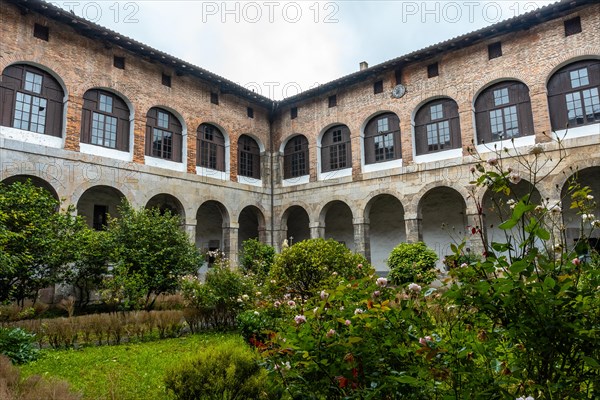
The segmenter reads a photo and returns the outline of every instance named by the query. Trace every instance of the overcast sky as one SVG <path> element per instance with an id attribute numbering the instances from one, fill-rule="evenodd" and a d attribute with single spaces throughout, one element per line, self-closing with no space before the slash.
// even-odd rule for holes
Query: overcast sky
<path id="1" fill-rule="evenodd" d="M 172 1 L 163 0 L 129 1 L 51 1 L 56 4 L 94 22 L 222 76 L 271 98 L 280 99 L 359 70 L 360 61 L 366 61 L 372 66 L 428 46 L 518 15 L 553 2 L 545 1 L 502 0 L 498 1 L 333 1 L 202 1 L 198 0 Z"/>

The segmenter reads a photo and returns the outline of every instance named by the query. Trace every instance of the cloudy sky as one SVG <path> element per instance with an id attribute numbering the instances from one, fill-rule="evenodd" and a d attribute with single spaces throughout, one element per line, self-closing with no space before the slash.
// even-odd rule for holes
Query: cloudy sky
<path id="1" fill-rule="evenodd" d="M 281 99 L 356 71 L 361 61 L 367 61 L 371 66 L 436 43 L 498 22 L 551 3 L 552 1 L 501 0 L 497 1 L 412 1 L 405 0 L 385 1 L 286 1 L 203 1 L 199 0 L 171 1 L 164 0 L 130 1 L 101 0 L 97 1 L 55 1 L 51 2 L 78 15 L 191 63 L 209 70 L 271 98 Z"/>

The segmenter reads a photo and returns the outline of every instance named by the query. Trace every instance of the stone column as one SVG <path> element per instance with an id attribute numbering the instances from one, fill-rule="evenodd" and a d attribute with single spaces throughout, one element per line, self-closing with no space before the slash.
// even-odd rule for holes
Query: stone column
<path id="1" fill-rule="evenodd" d="M 223 249 L 222 249 L 224 253 L 230 261 L 232 267 L 237 267 L 238 263 L 238 237 L 239 225 L 236 223 L 232 223 L 228 226 L 223 227 Z"/>
<path id="2" fill-rule="evenodd" d="M 482 256 L 485 248 L 481 238 L 487 242 L 487 238 L 485 226 L 485 214 L 480 214 L 475 205 L 466 208 L 467 225 L 466 232 L 466 238 L 465 253 L 467 248 L 471 254 L 478 256 Z M 474 229 L 476 233 L 472 233 Z M 479 232 L 481 229 L 481 235 Z"/>
<path id="3" fill-rule="evenodd" d="M 323 226 L 318 222 L 311 222 L 309 225 L 310 231 L 310 235 L 311 239 L 320 238 L 324 238 L 325 234 L 325 227 Z"/>
<path id="4" fill-rule="evenodd" d="M 367 219 L 360 218 L 353 219 L 354 234 L 355 248 L 355 252 L 360 254 L 364 256 L 370 261 L 370 244 L 369 227 L 369 223 Z"/>
<path id="5" fill-rule="evenodd" d="M 195 219 L 193 220 L 185 221 L 185 222 L 182 226 L 184 230 L 192 242 L 193 243 L 197 242 L 196 241 L 196 221 Z"/>
<path id="6" fill-rule="evenodd" d="M 422 219 L 415 214 L 405 214 L 405 223 L 406 239 L 407 243 L 414 243 L 418 242 L 423 241 L 422 226 Z"/>

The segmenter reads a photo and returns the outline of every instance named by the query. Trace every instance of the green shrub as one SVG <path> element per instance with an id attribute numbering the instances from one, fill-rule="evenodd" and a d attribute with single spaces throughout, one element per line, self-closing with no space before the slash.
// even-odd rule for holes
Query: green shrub
<path id="1" fill-rule="evenodd" d="M 434 251 L 430 249 L 422 242 L 415 243 L 401 243 L 393 249 L 387 261 L 390 270 L 389 277 L 393 284 L 401 284 L 414 282 L 423 283 L 429 283 L 435 279 L 435 266 L 438 258 Z"/>
<path id="2" fill-rule="evenodd" d="M 254 286 L 251 280 L 234 270 L 230 269 L 227 263 L 223 264 L 218 263 L 206 273 L 205 282 L 201 282 L 196 276 L 187 276 L 181 280 L 182 293 L 188 307 L 198 310 L 208 324 L 215 328 L 228 328 L 234 326 L 237 313 L 250 305 L 255 294 Z M 188 316 L 198 317 L 199 314 L 187 313 Z"/>
<path id="3" fill-rule="evenodd" d="M 314 294 L 324 281 L 328 279 L 335 273 L 342 277 L 349 278 L 359 278 L 373 272 L 367 260 L 361 255 L 353 253 L 344 245 L 332 239 L 327 240 L 319 238 L 301 241 L 286 249 L 277 257 L 271 271 L 271 277 L 285 283 L 289 289 L 305 299 Z"/>
<path id="4" fill-rule="evenodd" d="M 168 372 L 165 380 L 166 388 L 173 393 L 178 400 L 214 399 L 224 400 L 241 399 L 257 399 L 269 397 L 265 384 L 267 371 L 257 364 L 256 355 L 239 339 L 226 341 L 215 346 L 203 349 L 195 359 L 183 363 L 175 369 Z"/>
<path id="5" fill-rule="evenodd" d="M 4 354 L 15 363 L 20 364 L 35 360 L 38 356 L 38 349 L 35 347 L 34 342 L 35 335 L 28 333 L 20 328 L 6 329 L 8 328 L 0 328 L 0 354 Z"/>
<path id="6" fill-rule="evenodd" d="M 252 275 L 255 277 L 257 283 L 262 283 L 268 275 L 275 258 L 275 249 L 271 246 L 262 243 L 255 239 L 250 239 L 243 242 L 243 247 L 240 262 L 240 268 L 244 273 Z"/>

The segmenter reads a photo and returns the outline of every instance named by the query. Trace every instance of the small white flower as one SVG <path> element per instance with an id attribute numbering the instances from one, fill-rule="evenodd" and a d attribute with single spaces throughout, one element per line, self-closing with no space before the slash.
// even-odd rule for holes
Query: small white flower
<path id="1" fill-rule="evenodd" d="M 316 307 L 313 309 L 313 313 L 316 314 L 318 311 L 318 307 Z"/>
<path id="2" fill-rule="evenodd" d="M 355 309 L 354 313 L 355 315 L 362 314 L 365 312 L 360 308 L 356 308 L 358 309 Z"/>
<path id="3" fill-rule="evenodd" d="M 388 282 L 387 278 L 381 277 L 376 280 L 376 282 L 377 286 L 382 287 L 383 287 L 387 286 Z"/>
<path id="4" fill-rule="evenodd" d="M 344 306 L 340 306 L 339 310 L 342 311 L 345 309 Z"/>
<path id="5" fill-rule="evenodd" d="M 250 298 L 249 297 L 247 294 L 243 294 L 245 295 L 242 295 L 242 299 L 245 301 L 246 301 Z"/>
<path id="6" fill-rule="evenodd" d="M 414 292 L 416 293 L 420 293 L 422 289 L 423 288 L 419 285 L 415 283 L 411 283 L 408 287 L 409 290 Z"/>
<path id="7" fill-rule="evenodd" d="M 552 206 L 551 206 L 549 210 L 554 214 L 558 214 L 561 213 L 562 210 L 558 203 Z"/>
<path id="8" fill-rule="evenodd" d="M 516 185 L 517 184 L 521 181 L 521 178 L 519 174 L 515 172 L 511 172 L 513 173 L 510 173 L 508 178 L 511 183 Z"/>
<path id="9" fill-rule="evenodd" d="M 593 220 L 591 223 L 592 227 L 596 228 L 600 228 L 600 220 Z"/>
<path id="10" fill-rule="evenodd" d="M 514 209 L 515 205 L 516 205 L 516 201 L 514 199 L 510 199 L 506 202 L 508 206 L 512 209 Z"/>
<path id="11" fill-rule="evenodd" d="M 592 214 L 582 214 L 582 218 L 584 222 L 591 221 L 595 220 L 595 216 Z"/>
<path id="12" fill-rule="evenodd" d="M 322 290 L 320 294 L 320 298 L 323 300 L 327 299 L 329 296 L 329 294 L 323 290 Z"/>
<path id="13" fill-rule="evenodd" d="M 259 315 L 261 314 L 257 311 L 254 311 L 254 315 Z"/>
<path id="14" fill-rule="evenodd" d="M 588 195 L 586 196 L 587 200 L 593 200 L 594 198 L 594 196 L 592 195 Z"/>

